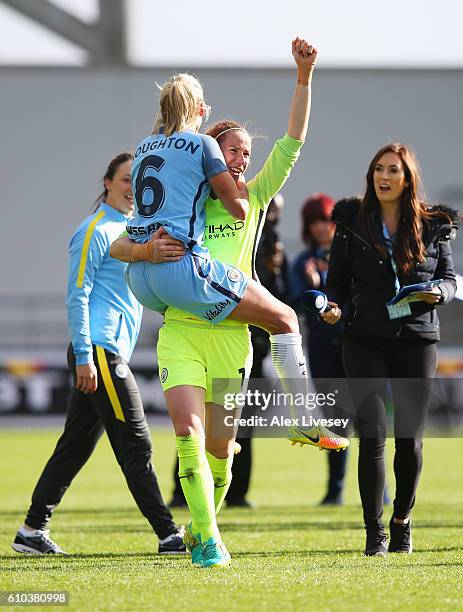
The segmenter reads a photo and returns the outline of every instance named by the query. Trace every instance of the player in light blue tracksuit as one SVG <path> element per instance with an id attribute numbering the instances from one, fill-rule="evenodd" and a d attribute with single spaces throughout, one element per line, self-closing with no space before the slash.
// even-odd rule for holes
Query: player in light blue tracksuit
<path id="1" fill-rule="evenodd" d="M 95 213 L 88 216 L 71 238 L 67 301 L 68 318 L 72 342 L 68 351 L 68 364 L 76 380 L 70 398 L 64 431 L 33 492 L 32 502 L 24 524 L 18 532 L 12 547 L 18 552 L 33 554 L 56 554 L 64 552 L 48 536 L 47 527 L 53 512 L 74 478 L 89 458 L 105 430 L 134 499 L 160 539 L 159 553 L 185 553 L 182 536 L 163 500 L 151 462 L 151 439 L 136 381 L 127 363 L 135 346 L 141 324 L 142 308 L 124 282 L 125 265 L 109 256 L 109 246 L 124 230 L 133 207 L 130 174 L 132 153 L 123 153 L 114 158 L 109 165 L 104 178 L 105 191 Z"/>
<path id="2" fill-rule="evenodd" d="M 72 237 L 69 252 L 70 256 L 66 303 L 73 350 L 77 365 L 90 364 L 93 360 L 93 344 L 119 355 L 128 362 L 134 349 L 141 325 L 142 307 L 125 283 L 121 283 L 126 268 L 125 264 L 109 256 L 109 247 L 125 228 L 128 216 L 102 201 L 98 210 L 83 221 Z"/>

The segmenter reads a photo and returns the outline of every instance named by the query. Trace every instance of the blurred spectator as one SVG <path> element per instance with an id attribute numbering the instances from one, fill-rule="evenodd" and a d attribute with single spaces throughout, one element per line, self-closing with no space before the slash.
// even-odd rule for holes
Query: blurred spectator
<path id="1" fill-rule="evenodd" d="M 293 263 L 292 270 L 292 295 L 296 307 L 299 311 L 298 297 L 305 291 L 313 289 L 324 291 L 328 268 L 330 249 L 336 225 L 331 222 L 331 214 L 334 207 L 334 199 L 323 193 L 314 193 L 304 201 L 301 212 L 302 220 L 302 238 L 306 246 Z M 314 379 L 333 379 L 345 377 L 341 353 L 341 338 L 342 322 L 328 327 L 317 315 L 304 311 L 306 334 L 306 350 L 311 374 Z M 342 504 L 342 495 L 346 470 L 347 450 L 343 452 L 328 451 L 329 476 L 327 491 L 320 504 Z"/>

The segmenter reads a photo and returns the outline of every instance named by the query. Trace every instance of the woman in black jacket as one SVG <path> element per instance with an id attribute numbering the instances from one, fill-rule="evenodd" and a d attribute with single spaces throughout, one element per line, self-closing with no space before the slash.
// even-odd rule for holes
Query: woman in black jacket
<path id="1" fill-rule="evenodd" d="M 382 521 L 385 476 L 383 455 L 386 437 L 384 398 L 390 389 L 393 398 L 395 441 L 394 471 L 396 479 L 396 491 L 393 515 L 390 522 L 389 552 L 412 552 L 410 515 L 422 466 L 422 439 L 426 408 L 429 400 L 429 381 L 435 374 L 437 359 L 436 343 L 439 339 L 439 324 L 436 307 L 452 300 L 457 289 L 449 240 L 454 237 L 456 213 L 442 206 L 429 206 L 419 198 L 420 177 L 413 153 L 404 145 L 395 143 L 384 147 L 375 155 L 368 169 L 366 191 L 363 199 L 353 198 L 338 202 L 333 213 L 336 231 L 332 246 L 326 291 L 333 310 L 321 316 L 327 323 L 334 324 L 340 319 L 342 309 L 346 320 L 343 336 L 343 360 L 346 373 L 350 379 L 365 379 L 360 383 L 351 383 L 351 392 L 355 407 L 355 423 L 359 438 L 359 485 L 367 536 L 365 554 L 385 556 L 387 539 Z M 419 295 L 419 300 L 400 310 L 386 305 L 403 286 L 435 279 L 444 281 Z"/>

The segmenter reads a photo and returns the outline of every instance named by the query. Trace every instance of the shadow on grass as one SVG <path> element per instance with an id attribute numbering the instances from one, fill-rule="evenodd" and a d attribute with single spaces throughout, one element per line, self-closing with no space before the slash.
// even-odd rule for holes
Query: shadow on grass
<path id="1" fill-rule="evenodd" d="M 310 520 L 304 521 L 293 521 L 264 523 L 260 520 L 255 522 L 223 522 L 219 520 L 219 528 L 222 533 L 268 533 L 278 531 L 286 532 L 291 531 L 307 531 L 318 530 L 341 531 L 363 531 L 363 527 L 360 521 L 341 521 L 337 520 L 325 521 Z M 100 520 L 104 520 L 105 512 L 100 512 L 96 518 L 95 524 L 80 524 L 64 526 L 57 524 L 55 533 L 64 534 L 78 533 L 101 534 L 121 533 L 130 534 L 146 534 L 151 532 L 149 525 L 142 523 L 138 525 L 119 523 L 101 524 Z M 447 523 L 443 522 L 437 523 L 424 523 L 418 522 L 413 525 L 413 530 L 426 529 L 459 529 L 463 527 L 463 523 Z M 0 529 L 0 535 L 12 535 L 12 529 Z"/>
<path id="2" fill-rule="evenodd" d="M 272 523 L 268 524 L 264 523 L 223 523 L 219 521 L 219 527 L 221 532 L 226 533 L 236 532 L 245 533 L 284 531 L 284 532 L 316 529 L 333 531 L 340 530 L 359 530 L 363 528 L 360 522 L 292 522 Z M 63 534 L 74 533 L 98 533 L 102 534 L 117 533 L 134 533 L 145 534 L 150 531 L 149 525 L 140 524 L 139 525 L 114 523 L 112 524 L 102 524 L 98 523 L 94 525 L 84 524 L 80 524 L 73 526 L 56 526 L 55 533 Z M 0 529 L 0 535 L 12 534 L 11 530 Z M 101 521 L 101 515 L 97 518 Z"/>
<path id="3" fill-rule="evenodd" d="M 299 550 L 264 551 L 240 552 L 232 552 L 232 558 L 259 557 L 302 556 L 309 556 L 313 555 L 328 556 L 360 554 L 363 558 L 363 550 L 358 548 L 354 549 L 331 550 L 321 549 Z M 417 555 L 429 553 L 436 553 L 456 551 L 460 551 L 461 547 L 447 547 L 428 549 L 417 549 L 413 552 Z M 435 565 L 463 565 L 463 561 L 454 563 L 436 563 Z M 395 555 L 391 553 L 388 558 L 405 557 L 410 558 L 404 555 Z M 434 565 L 434 564 L 421 563 L 419 565 Z M 411 558 L 414 558 L 413 554 Z"/>
<path id="4" fill-rule="evenodd" d="M 437 567 L 463 567 L 463 561 L 461 562 L 452 562 L 448 563 L 444 562 L 434 563 L 424 563 L 420 564 L 420 566 Z"/>
<path id="5" fill-rule="evenodd" d="M 74 554 L 57 558 L 53 554 L 52 559 L 44 556 L 28 556 L 20 557 L 4 555 L 0 556 L 0 561 L 7 561 L 14 562 L 14 566 L 6 567 L 3 562 L 2 572 L 9 573 L 23 572 L 26 566 L 30 571 L 47 572 L 55 570 L 62 570 L 67 567 L 71 569 L 84 561 L 95 561 L 90 566 L 97 569 L 100 561 L 102 567 L 115 561 L 147 562 L 154 567 L 166 567 L 166 556 L 147 553 L 91 553 L 89 554 Z M 236 559 L 249 560 L 256 559 L 293 558 L 308 558 L 318 556 L 332 557 L 337 556 L 350 556 L 361 553 L 358 549 L 348 549 L 340 551 L 314 550 L 290 550 L 268 551 L 238 552 L 232 552 L 232 557 Z M 189 555 L 172 555 L 167 558 L 179 562 L 186 561 L 190 565 Z M 82 565 L 83 570 L 87 565 Z"/>
<path id="6" fill-rule="evenodd" d="M 87 515 L 117 515 L 126 516 L 139 515 L 139 510 L 135 507 L 123 506 L 121 507 L 103 508 L 99 507 L 89 508 L 60 508 L 55 511 L 61 515 L 74 515 L 78 516 Z M 226 515 L 232 512 L 241 515 L 247 515 L 250 513 L 259 513 L 266 512 L 274 514 L 277 511 L 281 511 L 283 507 L 279 506 L 260 506 L 256 509 L 236 508 L 230 509 L 224 508 Z M 317 511 L 317 508 L 320 513 L 326 513 L 327 509 L 308 505 L 306 506 L 291 506 L 293 513 L 302 512 Z M 23 515 L 27 509 L 20 510 L 0 510 L 0 517 L 15 517 L 18 515 Z M 180 513 L 184 512 L 189 513 L 187 506 L 180 508 L 172 509 Z M 335 507 L 333 510 L 339 509 Z"/>
<path id="7" fill-rule="evenodd" d="M 61 527 L 63 526 L 58 525 L 59 519 L 50 527 L 54 532 L 65 533 L 114 533 L 118 532 L 131 533 L 138 533 L 145 534 L 150 532 L 150 528 L 149 524 L 143 525 L 144 524 L 137 525 L 121 524 L 117 523 L 111 524 L 97 524 L 93 525 L 87 524 L 83 524 Z M 0 530 L 0 534 L 11 534 L 11 530 L 6 531 L 7 530 Z"/>
<path id="8" fill-rule="evenodd" d="M 363 525 L 360 521 L 339 521 L 335 520 L 329 521 L 320 521 L 308 520 L 304 522 L 285 522 L 279 523 L 273 522 L 267 525 L 258 523 L 245 523 L 239 522 L 235 523 L 229 522 L 223 522 L 218 519 L 220 531 L 245 531 L 254 532 L 258 531 L 293 530 L 303 529 L 338 530 L 359 530 L 363 531 Z M 463 521 L 460 523 L 444 523 L 446 522 L 433 523 L 413 522 L 413 530 L 418 529 L 447 529 L 452 528 L 459 529 L 463 528 Z"/>
<path id="9" fill-rule="evenodd" d="M 101 509 L 103 508 L 71 509 L 60 509 L 56 511 L 61 515 L 92 515 L 99 514 L 97 515 L 115 514 L 123 516 L 126 515 L 135 515 L 139 514 L 138 508 L 127 507 L 116 507 L 110 508 Z M 18 515 L 24 515 L 26 509 L 21 511 L 0 511 L 0 517 L 14 517 Z"/>
<path id="10" fill-rule="evenodd" d="M 100 560 L 104 561 L 117 560 L 148 560 L 159 566 L 166 565 L 166 560 L 172 560 L 178 562 L 189 560 L 189 555 L 161 555 L 154 552 L 129 552 L 111 553 L 100 552 L 98 553 L 78 553 L 65 556 L 26 555 L 22 556 L 16 555 L 0 555 L 0 561 L 12 561 L 21 565 L 21 570 L 24 564 L 37 564 L 44 570 L 59 569 L 66 565 L 70 565 L 83 560 Z M 354 554 L 363 556 L 363 552 L 360 548 L 350 549 L 338 550 L 317 549 L 303 550 L 254 551 L 244 552 L 232 552 L 232 558 L 264 558 L 325 556 L 329 557 L 350 555 Z M 422 554 L 462 551 L 459 546 L 453 547 L 440 547 L 425 549 L 415 549 L 414 554 L 410 557 L 406 555 L 398 555 L 390 554 L 388 558 L 405 558 L 411 560 Z M 455 562 L 420 562 L 419 566 L 463 566 L 463 560 Z M 20 568 L 7 568 L 3 567 L 2 571 L 17 572 Z"/>
<path id="11" fill-rule="evenodd" d="M 231 532 L 235 531 L 244 532 L 262 532 L 287 531 L 317 529 L 338 530 L 357 530 L 363 527 L 359 521 L 315 521 L 311 520 L 294 522 L 294 521 L 263 523 L 223 522 L 218 520 L 220 532 Z"/>
<path id="12" fill-rule="evenodd" d="M 84 553 L 70 554 L 66 556 L 44 555 L 26 555 L 22 556 L 4 555 L 0 555 L 0 561 L 2 561 L 2 572 L 8 573 L 23 572 L 26 565 L 30 570 L 48 572 L 54 570 L 62 570 L 66 567 L 72 567 L 78 565 L 81 561 L 94 560 L 96 563 L 91 567 L 98 567 L 98 561 L 102 562 L 102 566 L 110 562 L 117 560 L 122 562 L 126 560 L 135 561 L 139 560 L 144 562 L 149 561 L 152 566 L 166 567 L 166 558 L 175 562 L 186 561 L 189 563 L 189 555 L 160 555 L 156 553 L 136 553 L 132 552 L 126 553 Z M 15 567 L 6 567 L 6 561 L 14 562 Z"/>
<path id="13" fill-rule="evenodd" d="M 97 515 L 107 514 L 112 515 L 116 514 L 121 515 L 135 515 L 139 514 L 138 508 L 131 506 L 126 506 L 106 508 L 97 507 L 91 508 L 60 508 L 56 511 L 61 515 Z M 287 506 L 260 505 L 256 508 L 231 508 L 223 507 L 224 515 L 235 514 L 248 516 L 254 514 L 282 512 Z M 305 513 L 309 512 L 313 513 L 324 514 L 332 512 L 339 512 L 353 508 L 357 510 L 361 507 L 357 505 L 338 507 L 323 507 L 316 505 L 306 505 L 291 505 L 292 512 L 296 513 L 300 512 Z M 0 510 L 0 517 L 13 517 L 24 514 L 27 508 L 19 510 Z M 184 507 L 171 509 L 176 512 L 181 513 L 189 513 L 188 507 Z"/>

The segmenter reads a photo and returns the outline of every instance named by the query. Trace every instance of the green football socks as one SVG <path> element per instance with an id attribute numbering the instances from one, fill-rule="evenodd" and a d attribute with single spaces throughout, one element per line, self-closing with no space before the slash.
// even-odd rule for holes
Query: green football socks
<path id="1" fill-rule="evenodd" d="M 220 510 L 231 483 L 232 477 L 232 470 L 233 456 L 221 459 L 216 457 L 207 451 L 206 450 L 206 455 L 212 474 L 214 485 L 214 495 L 215 511 L 217 515 Z"/>
<path id="2" fill-rule="evenodd" d="M 200 533 L 203 542 L 207 542 L 211 537 L 218 538 L 219 534 L 215 517 L 214 482 L 206 455 L 204 437 L 198 435 L 176 436 L 176 444 L 179 461 L 179 478 L 192 518 L 192 527 L 193 533 Z"/>

